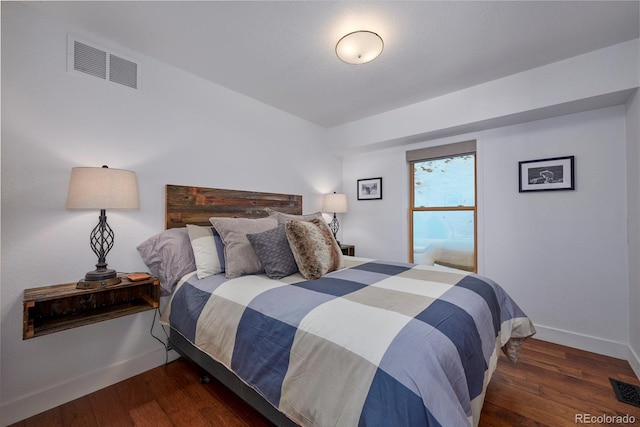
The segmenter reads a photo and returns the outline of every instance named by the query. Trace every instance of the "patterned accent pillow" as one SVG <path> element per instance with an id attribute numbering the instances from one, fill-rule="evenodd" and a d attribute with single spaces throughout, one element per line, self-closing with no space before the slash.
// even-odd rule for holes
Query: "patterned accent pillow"
<path id="1" fill-rule="evenodd" d="M 309 221 L 290 221 L 286 223 L 285 230 L 289 244 L 294 256 L 296 263 L 301 274 L 306 280 L 315 280 L 332 271 L 344 268 L 343 254 L 327 224 L 321 219 L 316 219 Z"/>
<path id="2" fill-rule="evenodd" d="M 260 233 L 246 235 L 252 245 L 268 277 L 277 280 L 288 276 L 297 272 L 298 268 L 294 257 L 289 245 L 286 234 L 284 224 L 280 224 L 276 228 Z"/>
<path id="3" fill-rule="evenodd" d="M 151 237 L 136 247 L 139 253 L 152 274 L 160 279 L 160 284 L 163 296 L 170 294 L 174 285 L 180 278 L 186 274 L 196 270 L 195 260 L 187 229 L 184 227 L 166 230 Z"/>
<path id="4" fill-rule="evenodd" d="M 285 224 L 289 221 L 310 221 L 316 218 L 323 219 L 322 213 L 318 212 L 310 214 L 302 215 L 289 214 L 277 211 L 270 208 L 264 209 L 267 211 L 270 217 L 274 217 L 278 220 L 278 224 Z"/>
<path id="5" fill-rule="evenodd" d="M 202 226 L 187 224 L 187 228 L 193 251 L 195 258 L 195 262 L 197 269 L 197 278 L 202 279 L 211 275 L 221 273 L 223 270 L 221 261 L 218 252 L 214 236 L 214 232 L 211 227 Z"/>
<path id="6" fill-rule="evenodd" d="M 278 225 L 276 219 L 269 217 L 253 219 L 249 218 L 223 218 L 213 217 L 209 220 L 216 230 L 220 235 L 224 244 L 225 262 L 225 276 L 228 278 L 233 278 L 251 274 L 256 274 L 264 272 L 261 262 L 246 235 L 263 232 L 274 228 Z"/>

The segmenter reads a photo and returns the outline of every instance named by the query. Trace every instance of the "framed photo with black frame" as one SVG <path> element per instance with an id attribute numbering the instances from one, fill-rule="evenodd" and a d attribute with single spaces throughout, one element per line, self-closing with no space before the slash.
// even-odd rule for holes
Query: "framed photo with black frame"
<path id="1" fill-rule="evenodd" d="M 382 199 L 382 177 L 374 178 L 361 179 L 357 180 L 357 200 L 377 200 Z"/>
<path id="2" fill-rule="evenodd" d="M 535 160 L 523 161 L 519 161 L 519 192 L 547 191 L 562 190 L 575 190 L 575 160 L 574 156 L 566 156 L 564 157 L 559 157 Z"/>

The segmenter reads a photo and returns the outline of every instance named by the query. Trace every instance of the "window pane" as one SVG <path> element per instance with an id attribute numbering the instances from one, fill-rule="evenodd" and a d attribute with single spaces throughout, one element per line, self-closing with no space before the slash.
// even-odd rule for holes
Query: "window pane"
<path id="1" fill-rule="evenodd" d="M 435 264 L 462 269 L 473 272 L 475 267 L 474 230 L 474 211 L 465 211 L 425 211 L 413 212 L 413 262 L 423 264 Z"/>
<path id="2" fill-rule="evenodd" d="M 475 189 L 474 154 L 414 163 L 414 207 L 443 207 L 466 206 L 475 206 Z"/>

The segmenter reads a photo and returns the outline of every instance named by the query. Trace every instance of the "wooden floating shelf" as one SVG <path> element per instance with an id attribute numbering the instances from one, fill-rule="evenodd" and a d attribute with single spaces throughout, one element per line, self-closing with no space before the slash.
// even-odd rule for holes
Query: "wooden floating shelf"
<path id="1" fill-rule="evenodd" d="M 94 289 L 76 289 L 76 282 L 28 289 L 24 290 L 23 305 L 23 339 L 27 339 L 136 313 L 153 309 L 159 307 L 160 291 L 159 280 L 151 275 L 148 279 L 132 282 L 125 275 L 121 275 L 122 282 L 118 284 Z"/>

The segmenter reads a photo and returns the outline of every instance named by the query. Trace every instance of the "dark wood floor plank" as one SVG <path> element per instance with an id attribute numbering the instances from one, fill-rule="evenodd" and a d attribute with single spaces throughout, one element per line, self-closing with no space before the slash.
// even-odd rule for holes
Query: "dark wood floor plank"
<path id="1" fill-rule="evenodd" d="M 497 382 L 492 382 L 488 389 L 485 401 L 490 402 L 502 408 L 506 411 L 514 412 L 527 419 L 539 422 L 546 425 L 555 426 L 565 425 L 565 421 L 570 420 L 573 422 L 575 410 L 560 403 L 546 399 L 543 397 Z M 491 420 L 481 417 L 480 425 L 492 425 Z"/>
<path id="2" fill-rule="evenodd" d="M 517 364 L 512 364 L 501 354 L 493 378 L 488 387 L 479 427 L 551 427 L 576 426 L 576 414 L 609 415 L 632 415 L 640 424 L 640 408 L 618 402 L 609 382 L 609 376 L 640 386 L 640 382 L 627 362 L 530 338 L 525 344 Z M 169 364 L 158 367 L 142 374 L 15 424 L 11 427 L 138 426 L 219 427 L 274 427 L 270 423 L 215 379 L 206 385 L 199 382 L 197 366 L 181 358 Z"/>
<path id="3" fill-rule="evenodd" d="M 174 424 L 156 401 L 154 400 L 136 406 L 129 410 L 129 415 L 135 426 L 173 427 Z"/>
<path id="4" fill-rule="evenodd" d="M 540 395 L 540 388 L 539 384 L 533 383 L 526 380 L 526 375 L 522 378 L 517 376 L 513 376 L 510 372 L 505 372 L 504 366 L 500 365 L 494 373 L 491 382 L 502 382 L 503 384 L 518 388 L 528 392 L 536 395 Z"/>
<path id="5" fill-rule="evenodd" d="M 616 375 L 612 375 L 611 378 L 612 378 L 640 387 L 640 380 L 639 378 L 635 376 L 634 372 L 630 368 L 630 372 L 617 373 Z"/>
<path id="6" fill-rule="evenodd" d="M 113 386 L 107 387 L 89 395 L 88 398 L 95 416 L 100 423 L 114 427 L 130 427 L 134 425 L 127 411 L 127 407 L 120 397 L 123 387 L 122 383 L 118 383 L 117 386 Z"/>
<path id="7" fill-rule="evenodd" d="M 517 413 L 496 405 L 492 402 L 486 400 L 483 408 L 480 426 L 501 427 L 512 427 L 516 426 L 521 427 L 554 427 L 526 417 Z"/>
<path id="8" fill-rule="evenodd" d="M 154 369 L 146 372 L 140 375 L 145 383 L 153 393 L 159 405 L 176 426 L 182 423 L 191 427 L 204 427 L 210 424 L 203 418 L 198 410 L 191 403 L 190 397 L 185 394 L 183 390 L 169 373 L 169 365 L 163 367 Z"/>
<path id="9" fill-rule="evenodd" d="M 559 358 L 555 356 L 539 352 L 534 349 L 527 351 L 523 351 L 518 360 L 517 365 L 528 365 L 535 366 L 549 372 L 555 372 L 566 375 L 572 376 L 579 379 L 583 378 L 583 373 L 581 367 L 571 363 L 567 363 L 566 358 Z"/>
<path id="10" fill-rule="evenodd" d="M 145 383 L 142 377 L 138 375 L 125 380 L 120 383 L 118 398 L 128 407 L 134 408 L 153 401 L 155 397 L 153 393 Z"/>
<path id="11" fill-rule="evenodd" d="M 566 359 L 567 351 L 571 349 L 570 347 L 560 345 L 548 342 L 537 340 L 535 340 L 535 345 L 526 344 L 528 352 L 542 353 L 547 355 L 552 356 L 558 359 Z M 533 340 L 528 340 L 527 343 L 529 343 Z"/>
<path id="12" fill-rule="evenodd" d="M 24 421 L 24 427 L 63 427 L 60 411 L 59 407 L 51 410 L 34 416 Z"/>
<path id="13" fill-rule="evenodd" d="M 60 406 L 61 418 L 62 425 L 66 427 L 95 427 L 99 426 L 98 420 L 96 419 L 93 411 L 92 411 L 89 399 L 85 397 L 72 401 Z"/>

